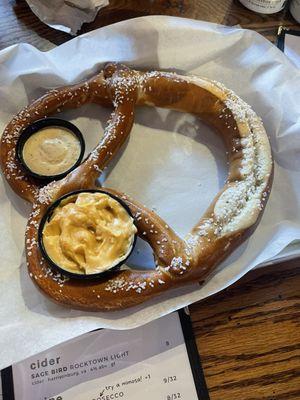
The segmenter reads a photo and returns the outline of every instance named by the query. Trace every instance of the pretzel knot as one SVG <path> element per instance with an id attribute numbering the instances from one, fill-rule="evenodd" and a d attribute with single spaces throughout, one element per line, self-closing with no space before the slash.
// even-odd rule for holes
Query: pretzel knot
<path id="1" fill-rule="evenodd" d="M 270 146 L 262 121 L 249 106 L 236 95 L 218 82 L 198 77 L 181 76 L 174 73 L 158 72 L 143 72 L 132 70 L 122 65 L 109 64 L 97 75 L 79 84 L 51 90 L 18 113 L 7 126 L 2 137 L 0 151 L 2 171 L 8 183 L 19 196 L 32 203 L 32 211 L 29 218 L 25 234 L 27 262 L 29 273 L 36 285 L 54 301 L 80 309 L 105 311 L 121 309 L 139 304 L 172 288 L 198 281 L 201 285 L 219 263 L 253 232 L 262 214 L 271 188 L 273 165 Z M 156 106 L 195 114 L 219 133 L 223 138 L 228 150 L 229 170 L 227 181 L 203 216 L 183 240 L 156 214 L 126 195 L 111 189 L 104 189 L 109 193 L 113 194 L 125 201 L 134 216 L 139 237 L 148 242 L 152 248 L 156 264 L 156 270 L 138 271 L 127 269 L 113 272 L 107 277 L 91 281 L 68 279 L 51 269 L 41 255 L 37 240 L 39 224 L 49 205 L 59 197 L 75 190 L 95 188 L 96 182 L 103 170 L 116 154 L 130 133 L 134 120 L 134 109 L 138 105 Z M 16 157 L 16 143 L 25 128 L 36 120 L 69 108 L 79 107 L 87 103 L 95 103 L 105 107 L 114 107 L 100 142 L 83 163 L 64 178 L 43 187 L 35 180 L 24 172 Z"/>

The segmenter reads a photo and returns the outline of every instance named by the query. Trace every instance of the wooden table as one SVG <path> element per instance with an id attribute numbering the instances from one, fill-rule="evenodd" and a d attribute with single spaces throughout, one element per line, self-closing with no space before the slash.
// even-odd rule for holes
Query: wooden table
<path id="1" fill-rule="evenodd" d="M 296 260 L 251 272 L 236 284 L 213 297 L 191 306 L 191 316 L 210 394 L 211 400 L 300 400 L 300 262 Z M 142 15 L 157 14 L 173 15 L 215 22 L 230 25 L 240 24 L 244 28 L 254 29 L 273 41 L 279 25 L 299 28 L 287 11 L 271 16 L 258 15 L 247 10 L 238 1 L 222 0 L 179 0 L 135 1 L 110 0 L 110 5 L 101 11 L 94 22 L 83 27 L 82 33 L 96 28 L 122 20 Z M 32 14 L 25 1 L 1 0 L 0 11 L 0 49 L 19 42 L 27 42 L 42 50 L 47 50 L 70 39 L 69 35 L 52 29 L 43 24 Z"/>

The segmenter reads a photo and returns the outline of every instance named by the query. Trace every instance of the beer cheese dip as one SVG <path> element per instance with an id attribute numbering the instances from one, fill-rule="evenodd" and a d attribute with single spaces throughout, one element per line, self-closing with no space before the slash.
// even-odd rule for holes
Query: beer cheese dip
<path id="1" fill-rule="evenodd" d="M 124 207 L 116 200 L 104 193 L 98 192 L 85 192 L 72 195 L 61 201 L 59 205 L 55 208 L 50 220 L 44 226 L 42 237 L 44 247 L 47 254 L 56 265 L 69 272 L 77 274 L 95 274 L 103 272 L 117 265 L 127 258 L 133 246 L 137 229 L 132 218 Z"/>
<path id="2" fill-rule="evenodd" d="M 52 176 L 61 174 L 69 170 L 77 161 L 81 153 L 81 146 L 77 137 L 70 130 L 57 126 L 52 126 L 50 127 L 46 127 L 38 131 L 29 137 L 24 144 L 22 151 L 22 158 L 27 167 L 34 173 L 43 176 Z"/>

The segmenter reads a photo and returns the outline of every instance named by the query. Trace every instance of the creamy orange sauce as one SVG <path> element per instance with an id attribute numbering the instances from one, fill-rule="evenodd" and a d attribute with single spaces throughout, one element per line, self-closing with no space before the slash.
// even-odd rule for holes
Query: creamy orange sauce
<path id="1" fill-rule="evenodd" d="M 93 274 L 105 271 L 118 264 L 126 258 L 132 249 L 135 234 L 137 230 L 133 222 L 132 218 L 121 204 L 106 194 L 97 192 L 92 194 L 87 192 L 72 196 L 64 200 L 55 210 L 49 222 L 46 223 L 43 232 L 43 241 L 45 249 L 50 258 L 60 267 L 70 272 L 82 274 Z"/>
<path id="2" fill-rule="evenodd" d="M 41 129 L 28 138 L 24 145 L 22 153 L 23 159 L 25 163 L 31 171 L 37 174 L 46 176 L 57 175 L 65 172 L 71 168 L 75 164 L 79 157 L 81 150 L 80 143 L 78 139 L 71 131 L 57 126 Z"/>

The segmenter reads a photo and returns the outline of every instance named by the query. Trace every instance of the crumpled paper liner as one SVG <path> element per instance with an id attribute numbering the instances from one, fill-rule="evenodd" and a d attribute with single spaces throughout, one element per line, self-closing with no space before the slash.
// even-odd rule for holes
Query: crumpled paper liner
<path id="1" fill-rule="evenodd" d="M 82 25 L 84 23 L 92 22 L 101 8 L 106 6 L 109 4 L 109 0 L 50 0 L 52 1 L 44 0 L 26 0 L 31 9 L 40 20 L 52 28 L 66 32 L 75 35 Z"/>

